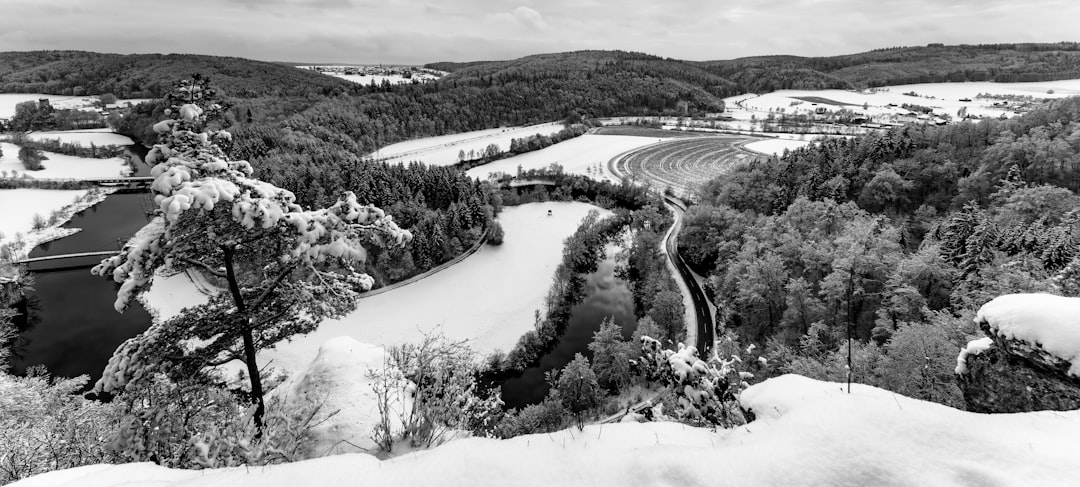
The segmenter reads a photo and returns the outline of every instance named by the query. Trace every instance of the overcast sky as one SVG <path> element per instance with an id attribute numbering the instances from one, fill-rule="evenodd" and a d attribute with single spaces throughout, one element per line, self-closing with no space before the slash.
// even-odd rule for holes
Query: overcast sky
<path id="1" fill-rule="evenodd" d="M 428 62 L 509 59 L 531 54 L 587 49 L 620 49 L 690 60 L 728 59 L 762 54 L 830 55 L 860 52 L 875 48 L 933 43 L 1053 42 L 1080 40 L 1080 2 L 1073 0 L 589 0 L 71 0 L 0 0 L 0 50 L 70 49 L 122 53 L 174 52 L 237 56 L 272 61 L 423 64 Z"/>

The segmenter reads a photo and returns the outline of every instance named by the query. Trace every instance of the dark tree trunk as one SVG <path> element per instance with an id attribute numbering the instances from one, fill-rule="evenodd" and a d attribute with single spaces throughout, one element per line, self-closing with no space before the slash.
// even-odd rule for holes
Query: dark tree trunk
<path id="1" fill-rule="evenodd" d="M 249 316 L 235 275 L 233 258 L 235 250 L 232 246 L 223 246 L 226 271 L 226 276 L 231 294 L 237 307 L 241 321 L 240 324 L 246 364 L 251 386 L 252 402 L 257 406 L 253 417 L 257 432 L 257 437 L 262 435 L 263 429 L 263 419 L 265 412 L 265 406 L 260 374 L 256 360 L 256 350 L 254 344 L 253 333 L 250 325 L 251 321 Z"/>

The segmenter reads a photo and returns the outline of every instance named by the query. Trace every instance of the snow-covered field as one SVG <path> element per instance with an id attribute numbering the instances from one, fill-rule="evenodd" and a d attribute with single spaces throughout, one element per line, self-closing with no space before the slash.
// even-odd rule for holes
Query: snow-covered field
<path id="1" fill-rule="evenodd" d="M 9 118 L 14 115 L 16 104 L 27 101 L 37 101 L 41 99 L 49 99 L 52 106 L 58 109 L 91 109 L 98 100 L 95 96 L 74 96 L 16 93 L 0 93 L 0 118 Z M 148 101 L 148 99 L 119 99 L 113 106 L 125 106 L 129 103 L 133 105 L 141 102 Z"/>
<path id="2" fill-rule="evenodd" d="M 811 141 L 780 139 L 767 139 L 754 142 L 742 146 L 747 149 L 765 154 L 770 154 L 782 155 L 785 150 L 793 150 L 804 147 L 812 143 Z"/>
<path id="3" fill-rule="evenodd" d="M 151 464 L 96 465 L 48 473 L 13 484 L 20 487 L 113 487 L 132 485 L 221 487 L 225 486 L 280 487 L 297 485 L 352 486 L 361 478 L 366 485 L 409 486 L 452 485 L 485 486 L 622 486 L 643 485 L 780 486 L 804 485 L 839 486 L 1072 486 L 1080 476 L 1080 462 L 1075 454 L 1080 444 L 1080 411 L 989 415 L 965 412 L 867 386 L 853 385 L 851 394 L 843 393 L 843 385 L 787 375 L 751 387 L 741 395 L 742 406 L 752 410 L 758 418 L 744 427 L 715 431 L 669 422 L 612 424 L 501 440 L 482 438 L 458 439 L 439 447 L 382 461 L 366 454 L 347 454 L 270 467 L 246 467 L 200 470 L 173 470 Z"/>
<path id="4" fill-rule="evenodd" d="M 107 128 L 100 129 L 77 130 L 67 131 L 52 131 L 34 132 L 28 135 L 30 139 L 35 140 L 58 139 L 63 142 L 77 144 L 88 147 L 92 144 L 99 146 L 108 145 L 130 145 L 134 143 L 129 137 L 112 132 L 112 130 Z"/>
<path id="5" fill-rule="evenodd" d="M 402 287 L 361 299 L 356 310 L 344 318 L 324 321 L 315 332 L 278 345 L 275 349 L 263 353 L 260 363 L 288 371 L 299 370 L 314 357 L 322 343 L 339 336 L 350 336 L 362 342 L 389 346 L 418 341 L 423 332 L 438 330 L 451 339 L 468 339 L 471 347 L 482 355 L 500 349 L 508 352 L 525 332 L 534 328 L 534 311 L 541 307 L 562 254 L 563 240 L 574 232 L 583 217 L 596 206 L 577 202 L 546 202 L 506 208 L 498 219 L 505 232 L 505 243 L 500 246 L 485 246 L 461 262 L 433 275 Z M 205 300 L 183 273 L 166 279 L 157 278 L 143 301 L 158 312 L 159 319 L 168 319 L 184 307 L 199 304 Z M 554 216 L 546 216 L 549 209 Z"/>
<path id="6" fill-rule="evenodd" d="M 471 150 L 479 153 L 492 144 L 498 145 L 503 152 L 509 150 L 512 138 L 524 138 L 535 134 L 550 135 L 563 129 L 563 125 L 557 122 L 519 127 L 508 127 L 417 139 L 401 142 L 384 147 L 373 154 L 376 158 L 385 159 L 391 163 L 418 161 L 435 166 L 453 165 L 459 162 L 459 152 L 463 151 L 467 153 Z"/>
<path id="7" fill-rule="evenodd" d="M 523 170 L 544 168 L 553 163 L 561 165 L 565 172 L 585 175 L 598 180 L 617 180 L 616 176 L 611 174 L 607 166 L 608 161 L 621 153 L 661 141 L 670 139 L 661 139 L 650 137 L 586 134 L 539 150 L 526 153 L 473 168 L 465 172 L 468 176 L 482 179 L 486 179 L 494 173 L 516 174 L 519 164 Z"/>
<path id="8" fill-rule="evenodd" d="M 838 90 L 782 90 L 762 95 L 742 95 L 725 99 L 727 109 L 725 114 L 740 120 L 749 120 L 752 115 L 759 120 L 765 118 L 769 111 L 791 114 L 812 112 L 816 107 L 823 107 L 829 110 L 849 109 L 869 116 L 876 121 L 901 115 L 909 111 L 900 107 L 905 103 L 933 108 L 935 114 L 946 114 L 955 118 L 963 107 L 969 115 L 990 117 L 1011 116 L 1015 114 L 1009 106 L 992 106 L 998 99 L 978 98 L 979 94 L 1030 96 L 1036 99 L 1069 97 L 1080 94 L 1080 80 L 1063 80 L 1059 81 L 1024 83 L 966 82 L 960 83 L 932 83 L 886 86 L 877 89 L 860 91 Z M 919 96 L 904 95 L 913 92 Z"/>
<path id="9" fill-rule="evenodd" d="M 85 195 L 88 191 L 82 190 L 12 189 L 2 189 L 0 193 L 0 233 L 4 233 L 0 243 L 12 241 L 17 233 L 26 235 L 32 230 L 34 214 L 38 214 L 47 219 L 52 212 L 72 203 L 78 197 Z"/>
<path id="10" fill-rule="evenodd" d="M 323 72 L 323 74 L 340 78 L 356 83 L 364 85 L 368 85 L 372 83 L 379 85 L 385 80 L 392 84 L 398 84 L 411 83 L 414 81 L 425 82 L 434 80 L 439 78 L 425 73 L 413 73 L 412 77 L 406 78 L 398 74 L 390 75 L 352 75 L 340 73 L 327 72 Z"/>
<path id="11" fill-rule="evenodd" d="M 118 157 L 105 159 L 83 158 L 42 151 L 47 159 L 42 162 L 44 169 L 37 171 L 28 171 L 18 159 L 19 146 L 8 143 L 0 143 L 0 148 L 3 152 L 0 162 L 0 174 L 7 172 L 9 178 L 13 173 L 20 176 L 24 174 L 36 179 L 63 179 L 108 178 L 125 175 L 129 168 L 125 164 L 123 159 Z"/>

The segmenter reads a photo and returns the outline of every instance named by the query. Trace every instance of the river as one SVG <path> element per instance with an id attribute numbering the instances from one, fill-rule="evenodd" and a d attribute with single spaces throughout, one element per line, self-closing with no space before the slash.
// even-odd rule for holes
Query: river
<path id="1" fill-rule="evenodd" d="M 591 359 L 592 354 L 587 347 L 605 318 L 614 317 L 616 323 L 621 326 L 624 340 L 630 338 L 636 326 L 632 293 L 624 282 L 615 277 L 614 272 L 616 264 L 613 258 L 609 257 L 599 263 L 597 270 L 586 278 L 586 298 L 572 308 L 570 320 L 565 331 L 558 340 L 554 348 L 540 359 L 537 365 L 527 368 L 521 375 L 507 379 L 502 384 L 502 398 L 507 408 L 517 408 L 541 402 L 549 390 L 545 377 L 547 372 L 565 367 L 579 352 Z"/>
<path id="2" fill-rule="evenodd" d="M 100 261 L 100 256 L 29 264 L 35 282 L 26 299 L 18 308 L 24 314 L 15 320 L 20 333 L 14 348 L 13 365 L 16 373 L 23 374 L 28 366 L 43 364 L 52 375 L 68 377 L 88 374 L 92 381 L 98 378 L 118 344 L 148 328 L 151 318 L 138 302 L 133 302 L 124 313 L 117 313 L 113 306 L 119 285 L 108 279 L 90 274 L 90 267 Z M 152 210 L 152 196 L 147 193 L 114 193 L 102 202 L 77 214 L 63 228 L 81 228 L 79 233 L 36 247 L 29 257 L 118 249 L 123 242 L 149 221 L 148 212 Z M 139 158 L 137 165 L 139 175 L 149 174 Z M 135 155 L 140 156 L 146 152 L 136 149 Z"/>

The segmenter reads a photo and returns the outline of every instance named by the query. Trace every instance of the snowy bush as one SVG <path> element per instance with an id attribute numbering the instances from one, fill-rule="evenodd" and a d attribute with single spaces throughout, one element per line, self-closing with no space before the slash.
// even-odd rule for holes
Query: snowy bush
<path id="1" fill-rule="evenodd" d="M 245 403 L 232 392 L 216 387 L 178 385 L 160 376 L 138 387 L 131 388 L 113 401 L 124 416 L 108 444 L 108 451 L 118 460 L 126 462 L 151 462 L 174 468 L 210 468 L 244 465 L 263 465 L 290 462 L 315 456 L 309 449 L 312 442 L 310 429 L 334 414 L 323 410 L 321 404 L 310 401 L 288 403 L 275 399 L 268 402 L 264 426 L 260 433 L 253 420 L 254 406 Z"/>
<path id="2" fill-rule="evenodd" d="M 456 431 L 465 430 L 482 435 L 490 434 L 496 420 L 501 414 L 502 403 L 496 394 L 480 394 L 476 378 L 478 367 L 475 355 L 463 342 L 450 341 L 440 333 L 426 333 L 420 343 L 403 345 L 389 350 L 387 367 L 372 374 L 379 402 L 381 421 L 376 427 L 376 439 L 382 449 L 389 451 L 396 437 L 408 438 L 412 447 L 427 448 L 445 442 Z M 393 408 L 391 393 L 405 383 L 411 385 L 412 399 L 407 408 Z M 401 432 L 393 431 L 393 424 L 401 424 Z M 399 418 L 389 418 L 395 411 Z"/>
<path id="3" fill-rule="evenodd" d="M 660 342 L 647 336 L 640 337 L 642 355 L 632 365 L 649 380 L 659 381 L 672 389 L 678 401 L 678 407 L 674 414 L 681 419 L 728 427 L 744 424 L 746 421 L 736 403 L 737 395 L 746 384 L 735 366 L 742 360 L 735 356 L 724 360 L 715 354 L 707 361 L 701 359 L 696 347 L 679 344 L 678 351 L 664 349 Z"/>
<path id="4" fill-rule="evenodd" d="M 107 450 L 106 445 L 109 437 L 120 422 L 120 413 L 115 405 L 86 400 L 77 393 L 88 382 L 85 376 L 73 379 L 54 379 L 31 370 L 26 377 L 16 377 L 0 373 L 0 485 L 40 473 L 85 465 L 114 462 L 119 460 Z"/>

